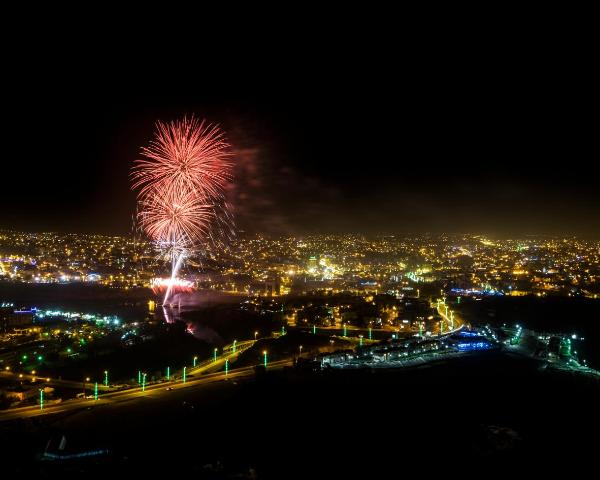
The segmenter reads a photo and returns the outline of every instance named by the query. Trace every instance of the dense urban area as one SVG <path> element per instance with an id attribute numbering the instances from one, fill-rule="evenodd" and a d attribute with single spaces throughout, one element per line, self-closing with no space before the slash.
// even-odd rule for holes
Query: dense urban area
<path id="1" fill-rule="evenodd" d="M 332 291 L 375 289 L 382 291 L 403 289 L 410 285 L 440 282 L 469 294 L 480 292 L 502 295 L 557 295 L 596 298 L 600 297 L 600 242 L 579 240 L 574 238 L 527 238 L 512 240 L 493 240 L 477 235 L 399 236 L 366 237 L 358 235 L 320 236 L 297 238 L 241 237 L 226 248 L 201 253 L 196 259 L 192 257 L 187 278 L 200 287 L 230 292 L 279 295 L 316 288 Z M 152 244 L 132 237 L 117 237 L 90 235 L 8 232 L 0 232 L 0 279 L 13 282 L 48 283 L 89 282 L 120 288 L 149 286 L 152 279 L 165 268 Z"/>
<path id="2" fill-rule="evenodd" d="M 130 237 L 1 231 L 0 237 L 0 419 L 7 422 L 64 415 L 92 408 L 119 411 L 152 399 L 182 398 L 207 390 L 224 381 L 233 386 L 270 374 L 289 379 L 367 371 L 411 371 L 436 364 L 440 373 L 447 362 L 497 361 L 507 355 L 529 361 L 543 369 L 599 382 L 598 329 L 591 321 L 600 300 L 600 243 L 575 239 L 541 238 L 498 240 L 476 235 L 402 236 L 367 237 L 356 235 L 289 237 L 241 236 L 225 248 L 199 252 L 187 259 L 171 300 L 164 303 L 164 287 L 169 281 L 165 263 L 152 244 Z M 62 439 L 53 437 L 44 449 L 42 459 L 62 462 L 80 458 L 105 456 L 109 450 L 80 442 L 65 451 Z M 184 399 L 181 404 L 185 410 L 191 405 Z"/>

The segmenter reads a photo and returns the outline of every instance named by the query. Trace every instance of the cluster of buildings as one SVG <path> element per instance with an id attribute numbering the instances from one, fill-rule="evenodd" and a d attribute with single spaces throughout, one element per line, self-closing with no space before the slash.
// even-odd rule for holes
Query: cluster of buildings
<path id="1" fill-rule="evenodd" d="M 132 238 L 95 235 L 44 233 L 32 233 L 0 231 L 0 279 L 31 283 L 60 283 L 83 282 L 98 283 L 120 287 L 129 287 L 139 283 L 138 270 L 144 259 L 153 259 L 153 248 L 145 243 L 138 243 Z"/>
<path id="2" fill-rule="evenodd" d="M 220 287 L 236 291 L 272 295 L 283 295 L 316 290 L 327 290 L 331 292 L 387 292 L 418 296 L 419 290 L 430 285 L 439 285 L 446 289 L 456 289 L 456 294 L 539 295 L 583 296 L 590 298 L 600 298 L 600 242 L 574 239 L 540 238 L 528 237 L 516 240 L 491 240 L 480 235 L 386 236 L 371 238 L 358 235 L 317 235 L 302 238 L 290 237 L 272 238 L 259 236 L 248 239 L 241 239 L 228 248 L 211 254 L 212 266 L 216 271 L 212 274 L 206 270 L 209 278 L 213 275 Z"/>
<path id="3" fill-rule="evenodd" d="M 584 296 L 590 298 L 600 298 L 600 242 L 569 239 L 528 237 L 515 240 L 492 240 L 480 235 L 392 236 L 368 237 L 357 235 L 317 235 L 299 238 L 291 237 L 242 236 L 225 247 L 209 249 L 188 258 L 182 274 L 198 288 L 207 288 L 225 292 L 272 297 L 317 290 L 335 292 L 386 292 L 418 296 L 421 286 L 436 285 L 454 289 L 457 294 L 538 295 Z M 72 282 L 94 282 L 119 288 L 151 285 L 152 279 L 168 273 L 168 266 L 151 243 L 128 237 L 42 233 L 0 232 L 0 280 L 39 283 Z"/>

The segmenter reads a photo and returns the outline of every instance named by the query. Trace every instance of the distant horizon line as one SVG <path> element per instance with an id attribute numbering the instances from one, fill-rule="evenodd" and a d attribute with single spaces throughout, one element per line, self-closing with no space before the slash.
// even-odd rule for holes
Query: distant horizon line
<path id="1" fill-rule="evenodd" d="M 296 238 L 322 236 L 352 236 L 375 237 L 407 237 L 411 236 L 424 237 L 432 236 L 437 237 L 446 236 L 457 236 L 484 237 L 492 239 L 506 240 L 538 238 L 553 239 L 571 239 L 592 240 L 599 241 L 600 237 L 596 236 L 591 236 L 571 234 L 567 235 L 563 234 L 549 233 L 532 233 L 516 235 L 494 234 L 479 232 L 436 232 L 432 231 L 422 232 L 389 232 L 368 233 L 355 231 L 337 232 L 326 232 L 287 233 L 249 232 L 244 230 L 239 230 L 237 234 L 252 237 L 264 236 L 265 237 L 292 237 Z M 1 227 L 0 232 L 28 234 L 32 235 L 43 234 L 66 235 L 97 236 L 105 237 L 134 238 L 138 237 L 133 233 L 123 234 L 93 233 L 77 231 L 51 230 L 35 230 L 14 229 Z"/>

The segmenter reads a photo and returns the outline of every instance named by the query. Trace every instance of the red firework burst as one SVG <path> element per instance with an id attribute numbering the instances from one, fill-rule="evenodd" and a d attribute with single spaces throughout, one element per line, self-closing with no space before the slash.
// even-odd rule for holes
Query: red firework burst
<path id="1" fill-rule="evenodd" d="M 206 240 L 213 242 L 229 229 L 230 219 L 224 197 L 224 189 L 231 178 L 231 167 L 229 146 L 218 127 L 193 118 L 167 123 L 157 122 L 157 132 L 149 147 L 142 149 L 143 160 L 136 160 L 132 174 L 132 188 L 138 190 L 138 222 L 146 234 L 173 257 Z"/>
<path id="2" fill-rule="evenodd" d="M 152 195 L 154 191 L 165 192 L 194 192 L 200 199 L 222 198 L 224 186 L 231 180 L 231 168 L 229 144 L 225 141 L 223 132 L 217 126 L 192 118 L 166 124 L 158 121 L 155 139 L 148 148 L 142 148 L 142 154 L 145 158 L 136 161 L 132 175 L 133 181 L 133 189 L 140 189 L 140 197 Z"/>
<path id="3" fill-rule="evenodd" d="M 199 242 L 209 234 L 209 230 L 214 218 L 215 212 L 213 205 L 202 203 L 194 192 L 183 192 L 178 193 L 168 190 L 164 192 L 156 190 L 141 199 L 138 214 L 139 225 L 151 239 L 160 244 L 183 249 L 188 248 Z"/>

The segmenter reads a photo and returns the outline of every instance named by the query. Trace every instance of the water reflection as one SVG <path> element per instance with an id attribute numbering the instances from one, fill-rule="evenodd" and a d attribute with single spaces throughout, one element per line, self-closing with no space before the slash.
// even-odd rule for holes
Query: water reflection
<path id="1" fill-rule="evenodd" d="M 162 305 L 162 310 L 165 322 L 172 324 L 178 321 L 182 321 L 186 323 L 186 328 L 188 332 L 196 337 L 209 343 L 216 343 L 222 340 L 220 335 L 213 329 L 197 322 L 188 321 L 184 317 L 184 313 L 198 310 L 199 307 L 206 306 L 206 302 L 199 294 L 199 292 L 193 292 L 191 293 L 178 293 L 171 296 L 171 302 Z"/>

